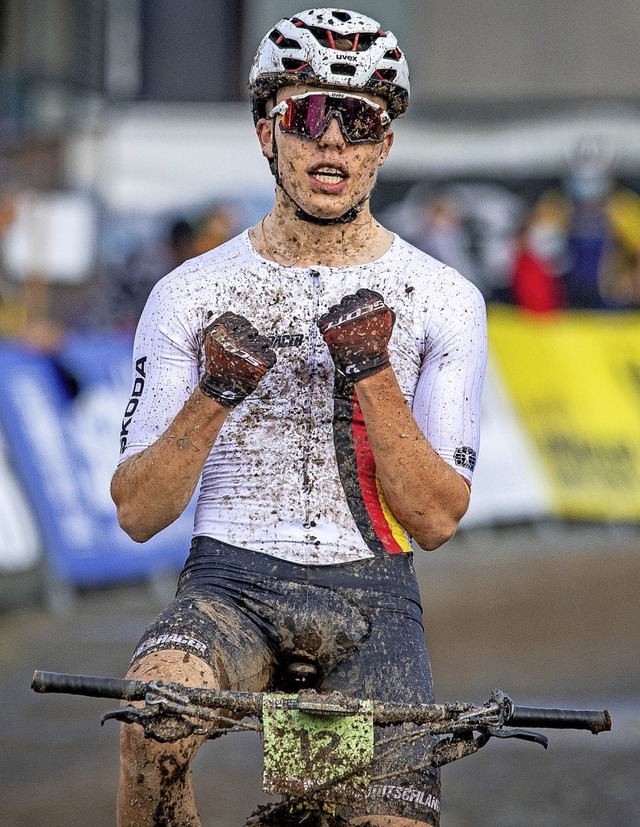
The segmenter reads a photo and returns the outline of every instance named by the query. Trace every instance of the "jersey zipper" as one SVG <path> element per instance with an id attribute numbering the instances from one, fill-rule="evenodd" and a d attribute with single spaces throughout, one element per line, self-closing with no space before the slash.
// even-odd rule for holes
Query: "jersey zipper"
<path id="1" fill-rule="evenodd" d="M 303 517 L 303 528 L 308 529 L 312 528 L 311 521 L 311 483 L 309 469 L 311 454 L 311 446 L 314 435 L 314 394 L 317 363 L 316 354 L 316 347 L 318 336 L 317 320 L 319 315 L 320 271 L 311 269 L 309 273 L 311 280 L 311 307 L 310 344 L 308 362 L 308 370 L 309 380 L 306 407 L 306 432 L 302 448 Z"/>

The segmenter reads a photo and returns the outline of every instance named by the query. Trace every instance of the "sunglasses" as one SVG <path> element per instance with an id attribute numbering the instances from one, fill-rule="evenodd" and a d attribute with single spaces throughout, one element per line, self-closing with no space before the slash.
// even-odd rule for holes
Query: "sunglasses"
<path id="1" fill-rule="evenodd" d="M 383 140 L 385 133 L 391 122 L 390 115 L 377 104 L 361 96 L 338 92 L 325 93 L 321 92 L 307 92 L 286 99 L 271 109 L 267 117 L 281 116 L 280 127 L 286 133 L 315 140 L 325 132 L 332 118 L 336 116 L 347 141 L 351 143 L 377 143 Z"/>

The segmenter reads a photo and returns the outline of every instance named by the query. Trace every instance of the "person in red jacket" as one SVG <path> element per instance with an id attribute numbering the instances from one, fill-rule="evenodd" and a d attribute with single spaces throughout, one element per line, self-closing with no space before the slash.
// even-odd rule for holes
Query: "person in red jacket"
<path id="1" fill-rule="evenodd" d="M 562 274 L 562 261 L 565 246 L 564 235 L 559 217 L 544 205 L 540 203 L 528 213 L 523 222 L 516 239 L 517 246 L 513 269 L 512 291 L 515 304 L 529 311 L 540 313 L 546 313 L 560 310 L 566 308 L 566 298 Z"/>

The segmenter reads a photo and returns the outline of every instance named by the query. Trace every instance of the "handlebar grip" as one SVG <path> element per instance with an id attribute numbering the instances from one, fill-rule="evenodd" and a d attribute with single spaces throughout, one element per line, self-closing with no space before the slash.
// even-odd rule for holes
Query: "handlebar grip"
<path id="1" fill-rule="evenodd" d="M 143 700 L 148 688 L 148 684 L 144 682 L 135 680 L 126 680 L 40 671 L 35 670 L 30 687 L 35 691 L 40 693 L 53 692 L 89 696 L 103 698 L 110 698 L 130 701 Z"/>
<path id="2" fill-rule="evenodd" d="M 567 728 L 588 730 L 594 734 L 611 730 L 611 718 L 608 711 L 571 710 L 546 708 L 514 707 L 513 711 L 506 723 L 513 726 L 548 728 Z"/>

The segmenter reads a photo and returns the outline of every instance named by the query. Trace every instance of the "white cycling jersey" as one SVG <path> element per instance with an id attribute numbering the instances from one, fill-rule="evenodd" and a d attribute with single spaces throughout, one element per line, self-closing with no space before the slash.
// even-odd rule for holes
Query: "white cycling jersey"
<path id="1" fill-rule="evenodd" d="M 133 391 L 124 416 L 121 437 L 121 461 L 151 445 L 165 430 L 196 387 L 204 370 L 203 327 L 227 310 L 244 316 L 264 335 L 270 337 L 278 361 L 259 384 L 257 390 L 231 412 L 204 466 L 198 497 L 194 533 L 302 564 L 333 564 L 411 550 L 409 538 L 388 509 L 376 478 L 375 465 L 354 391 L 334 397 L 334 366 L 316 322 L 328 308 L 362 287 L 378 291 L 397 316 L 389 347 L 390 361 L 417 422 L 434 449 L 470 483 L 479 445 L 480 400 L 486 361 L 486 321 L 484 303 L 479 291 L 462 276 L 395 236 L 386 254 L 366 265 L 303 268 L 282 266 L 257 255 L 246 231 L 225 244 L 181 266 L 157 283 L 143 312 L 136 335 L 133 359 Z"/>

